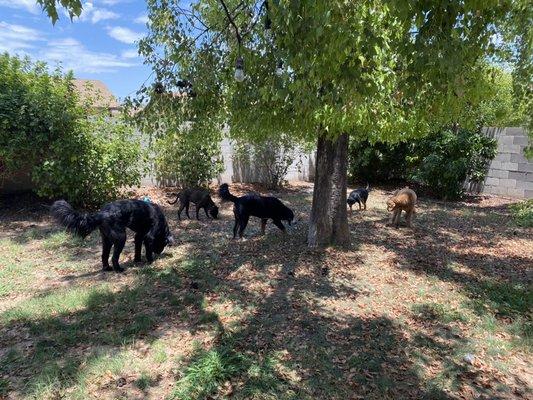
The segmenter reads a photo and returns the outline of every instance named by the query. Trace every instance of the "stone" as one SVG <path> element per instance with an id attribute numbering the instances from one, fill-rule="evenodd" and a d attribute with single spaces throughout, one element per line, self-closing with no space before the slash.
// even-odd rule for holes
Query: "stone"
<path id="1" fill-rule="evenodd" d="M 500 186 L 507 188 L 515 188 L 516 186 L 517 181 L 514 179 L 500 179 Z"/>
<path id="2" fill-rule="evenodd" d="M 468 353 L 464 355 L 463 360 L 467 363 L 471 365 L 473 364 L 475 360 L 475 356 L 473 354 L 469 353 Z"/>
<path id="3" fill-rule="evenodd" d="M 485 181 L 485 184 L 488 185 L 495 186 L 495 187 L 499 186 L 500 182 L 500 179 L 491 177 L 487 177 Z"/>
<path id="4" fill-rule="evenodd" d="M 497 178 L 510 178 L 509 173 L 509 171 L 503 170 L 490 170 L 487 175 L 488 177 Z"/>
<path id="5" fill-rule="evenodd" d="M 518 171 L 529 172 L 533 172 L 533 162 L 528 162 L 526 163 L 520 163 L 518 166 Z"/>
<path id="6" fill-rule="evenodd" d="M 508 161 L 520 163 L 527 163 L 528 161 L 522 151 L 516 154 L 511 154 L 510 160 L 508 160 Z"/>
<path id="7" fill-rule="evenodd" d="M 516 135 L 518 136 L 514 136 L 513 143 L 514 145 L 527 146 L 529 141 L 529 139 L 527 136 L 523 135 Z"/>
<path id="8" fill-rule="evenodd" d="M 513 188 L 508 188 L 507 190 L 507 194 L 512 197 L 519 198 L 524 198 L 525 189 Z"/>
<path id="9" fill-rule="evenodd" d="M 507 162 L 503 162 L 502 164 L 501 162 L 501 167 L 500 169 L 511 171 L 518 171 L 518 168 L 519 164 L 517 163 Z"/>
<path id="10" fill-rule="evenodd" d="M 532 181 L 522 180 L 521 181 L 517 181 L 515 188 L 520 189 L 528 189 L 533 190 L 533 183 Z"/>

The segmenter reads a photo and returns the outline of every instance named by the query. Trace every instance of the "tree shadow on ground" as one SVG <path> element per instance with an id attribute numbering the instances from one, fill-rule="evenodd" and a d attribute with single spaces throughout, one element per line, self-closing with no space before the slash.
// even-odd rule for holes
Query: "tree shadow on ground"
<path id="1" fill-rule="evenodd" d="M 516 227 L 509 222 L 508 211 L 502 213 L 500 206 L 496 207 L 498 214 L 494 213 L 495 207 L 478 205 L 466 208 L 455 204 L 447 205 L 445 209 L 435 208 L 434 204 L 424 201 L 418 207 L 423 210 L 415 218 L 415 227 L 412 229 L 404 227 L 396 228 L 385 226 L 386 219 L 378 220 L 369 224 L 360 218 L 351 222 L 353 229 L 358 231 L 361 245 L 371 245 L 382 249 L 389 254 L 387 262 L 397 268 L 411 271 L 424 276 L 433 276 L 442 281 L 452 283 L 463 291 L 469 300 L 465 305 L 480 316 L 493 315 L 504 323 L 510 318 L 519 323 L 518 332 L 524 339 L 524 344 L 530 346 L 533 329 L 530 312 L 533 299 L 530 289 L 533 276 L 531 266 L 533 262 L 532 255 L 514 251 L 511 247 L 515 241 L 526 241 L 530 239 L 531 229 Z M 505 252 L 497 250 L 505 248 Z"/>
<path id="2" fill-rule="evenodd" d="M 414 334 L 397 319 L 371 311 L 357 315 L 332 307 L 328 301 L 363 296 L 365 290 L 329 276 L 327 265 L 348 265 L 355 274 L 362 261 L 355 252 L 310 251 L 305 244 L 305 223 L 286 236 L 272 229 L 265 237 L 257 237 L 258 226 L 249 226 L 247 242 L 227 241 L 232 222 L 227 212 L 220 221 L 180 222 L 178 238 L 187 249 L 184 257 L 126 271 L 134 276 L 133 283 L 116 290 L 102 288 L 88 293 L 76 308 L 52 313 L 33 314 L 14 309 L 1 315 L 0 349 L 9 349 L 1 354 L 0 375 L 10 378 L 6 392 L 27 397 L 37 394 L 43 382 L 52 382 L 58 398 L 79 384 L 86 367 L 104 357 L 121 351 L 125 344 L 152 343 L 167 331 L 214 335 L 206 345 L 199 346 L 185 359 L 180 362 L 173 397 L 181 399 L 231 398 L 242 399 L 448 399 L 457 398 L 427 380 L 413 356 L 419 349 L 438 355 L 458 385 L 470 386 L 471 380 L 461 382 L 472 371 L 457 361 L 457 349 L 464 347 L 467 340 L 449 327 L 434 321 L 421 322 L 425 329 Z M 352 222 L 358 244 L 373 244 L 391 252 L 396 266 L 458 284 L 473 298 L 490 307 L 505 306 L 506 300 L 493 299 L 488 292 L 474 295 L 483 278 L 450 269 L 449 262 L 460 258 L 469 269 L 499 284 L 500 273 L 523 261 L 520 257 L 510 261 L 494 258 L 495 268 L 487 272 L 482 263 L 475 263 L 450 245 L 454 243 L 450 237 L 462 230 L 454 224 L 440 225 L 428 209 L 423 219 L 429 226 L 397 235 L 380 223 Z M 241 318 L 230 322 L 207 306 L 211 300 L 222 296 L 245 311 Z M 107 391 L 121 396 L 124 378 L 118 374 Z M 309 199 L 295 195 L 289 199 L 300 210 L 309 206 Z M 494 398 L 499 395 L 481 388 L 478 393 Z M 175 210 L 167 210 L 175 231 Z M 520 312 L 523 308 L 511 302 L 511 313 Z M 515 284 L 518 277 L 508 272 L 508 283 Z M 42 301 L 53 293 L 42 293 L 35 301 Z M 471 246 L 466 240 L 459 242 L 464 250 Z"/>

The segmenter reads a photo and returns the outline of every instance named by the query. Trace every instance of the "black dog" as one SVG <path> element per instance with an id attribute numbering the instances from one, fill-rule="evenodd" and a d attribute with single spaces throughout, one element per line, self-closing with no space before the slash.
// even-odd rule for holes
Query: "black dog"
<path id="1" fill-rule="evenodd" d="M 153 262 L 153 253 L 160 254 L 164 250 L 165 246 L 173 244 L 173 239 L 171 235 L 165 218 L 159 207 L 155 204 L 139 200 L 121 200 L 105 204 L 100 211 L 95 213 L 80 213 L 76 211 L 64 200 L 60 200 L 53 203 L 51 213 L 54 218 L 69 231 L 82 237 L 86 236 L 98 227 L 102 238 L 102 263 L 104 271 L 110 271 L 109 260 L 110 249 L 114 246 L 112 258 L 113 269 L 117 272 L 123 271 L 119 264 L 119 257 L 124 247 L 126 240 L 126 228 L 129 228 L 135 232 L 135 261 L 140 261 L 142 245 L 144 242 L 148 262 Z"/>
<path id="2" fill-rule="evenodd" d="M 369 190 L 369 185 L 367 184 L 366 188 L 359 188 L 351 192 L 348 197 L 347 202 L 350 208 L 350 212 L 352 212 L 352 206 L 357 202 L 359 205 L 359 210 L 361 210 L 361 204 L 363 205 L 363 209 L 366 210 L 366 204 L 368 197 L 370 189 Z"/>
<path id="3" fill-rule="evenodd" d="M 180 207 L 178 211 L 178 219 L 182 220 L 181 219 L 181 213 L 185 207 L 187 217 L 190 219 L 189 212 L 189 207 L 190 201 L 196 205 L 196 217 L 199 221 L 199 210 L 203 208 L 207 217 L 209 218 L 208 211 L 215 220 L 218 215 L 218 208 L 213 201 L 210 196 L 208 191 L 204 189 L 198 188 L 200 189 L 187 189 L 180 192 L 176 195 L 176 200 L 173 202 L 167 202 L 170 204 L 175 204 L 179 199 L 180 203 Z"/>
<path id="4" fill-rule="evenodd" d="M 274 197 L 260 195 L 251 193 L 240 197 L 236 197 L 229 192 L 229 188 L 227 184 L 222 184 L 219 189 L 219 195 L 224 200 L 233 202 L 234 206 L 233 210 L 235 218 L 235 223 L 233 231 L 234 239 L 236 236 L 239 227 L 239 237 L 241 238 L 246 227 L 250 216 L 254 216 L 261 219 L 261 231 L 264 235 L 266 224 L 268 219 L 272 219 L 274 224 L 280 229 L 285 232 L 285 228 L 281 221 L 286 220 L 290 226 L 294 221 L 294 212 L 286 206 L 278 199 Z"/>

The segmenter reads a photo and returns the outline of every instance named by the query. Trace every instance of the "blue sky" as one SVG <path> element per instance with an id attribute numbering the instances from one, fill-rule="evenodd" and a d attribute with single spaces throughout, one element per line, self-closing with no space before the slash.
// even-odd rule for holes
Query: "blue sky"
<path id="1" fill-rule="evenodd" d="M 50 20 L 41 10 L 34 0 L 0 0 L 0 52 L 6 51 L 11 54 L 28 55 L 35 60 L 43 60 L 54 66 L 60 63 L 65 70 L 73 70 L 76 77 L 81 78 L 102 80 L 116 96 L 122 98 L 138 89 L 150 74 L 150 68 L 142 64 L 142 59 L 138 56 L 135 42 L 146 33 L 146 5 L 144 0 L 94 0 L 84 2 L 84 9 L 80 18 L 75 18 L 72 22 L 64 13 L 60 13 L 60 20 L 53 26 Z"/>

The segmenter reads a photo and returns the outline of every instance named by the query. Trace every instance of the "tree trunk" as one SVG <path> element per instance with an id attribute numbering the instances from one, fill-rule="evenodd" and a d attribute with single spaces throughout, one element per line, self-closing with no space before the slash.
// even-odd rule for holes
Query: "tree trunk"
<path id="1" fill-rule="evenodd" d="M 314 247 L 331 245 L 350 246 L 350 234 L 348 225 L 346 200 L 347 190 L 347 168 L 348 134 L 343 134 L 333 141 L 321 136 L 318 140 L 315 178 L 314 185 L 312 209 L 310 219 L 308 237 L 308 247 Z"/>

